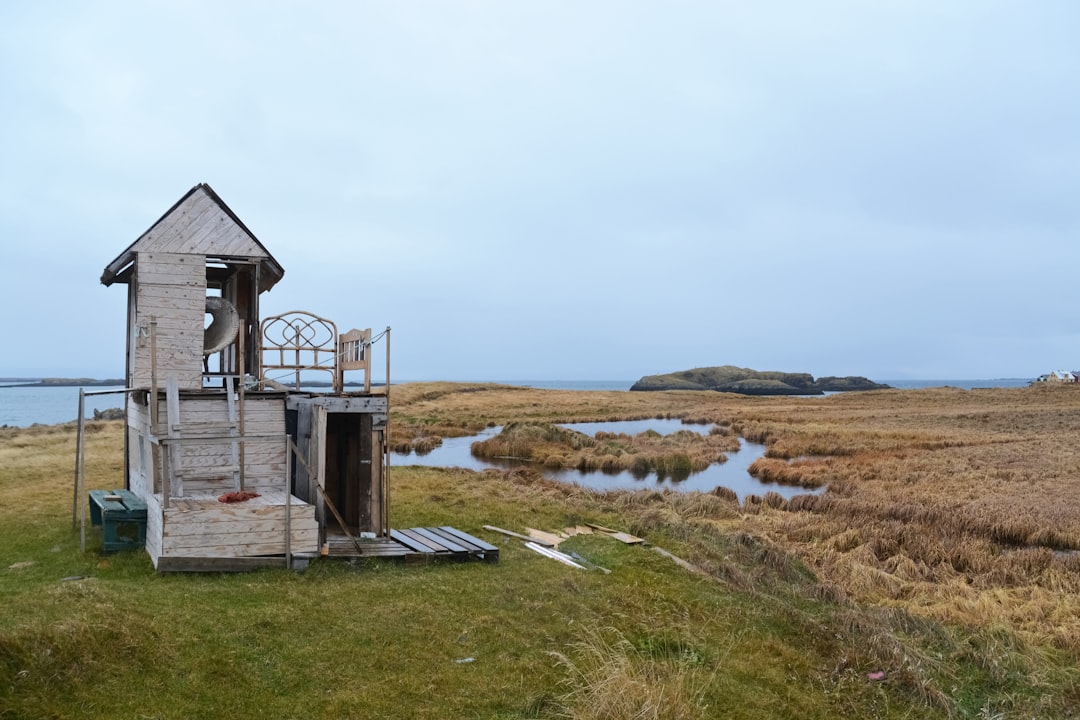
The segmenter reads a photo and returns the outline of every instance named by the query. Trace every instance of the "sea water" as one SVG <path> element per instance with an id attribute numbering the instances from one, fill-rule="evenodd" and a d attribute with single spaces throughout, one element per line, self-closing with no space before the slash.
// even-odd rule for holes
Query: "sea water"
<path id="1" fill-rule="evenodd" d="M 42 386 L 20 387 L 0 385 L 0 426 L 28 427 L 34 424 L 58 424 L 76 420 L 78 416 L 79 387 Z M 94 410 L 105 410 L 111 408 L 123 408 L 125 396 L 121 393 L 100 395 L 92 395 L 85 398 L 85 417 L 92 418 Z M 84 387 L 87 392 L 107 390 L 122 390 L 122 387 L 100 386 Z"/>
<path id="2" fill-rule="evenodd" d="M 510 468 L 522 466 L 534 466 L 550 479 L 576 484 L 595 490 L 633 490 L 646 489 L 709 492 L 721 486 L 734 490 L 741 500 L 751 494 L 761 495 L 772 490 L 785 498 L 822 491 L 763 483 L 749 474 L 748 469 L 751 463 L 765 454 L 765 445 L 740 440 L 740 450 L 726 453 L 728 462 L 712 464 L 704 470 L 680 479 L 658 477 L 654 471 L 642 476 L 626 471 L 611 472 L 545 468 L 521 461 L 478 458 L 471 453 L 471 443 L 496 435 L 502 428 L 493 426 L 474 436 L 444 439 L 442 444 L 428 453 L 391 453 L 393 465 L 418 465 L 432 467 L 457 467 L 479 471 L 489 468 Z M 645 419 L 641 420 L 563 424 L 563 426 L 592 436 L 599 432 L 622 433 L 634 435 L 651 430 L 665 436 L 683 429 L 705 434 L 711 432 L 712 424 L 687 424 L 677 419 Z"/>
<path id="3" fill-rule="evenodd" d="M 26 427 L 35 424 L 57 424 L 77 420 L 79 387 L 48 386 L 14 387 L 9 384 L 0 384 L 0 426 Z M 900 389 L 914 389 L 944 386 L 958 387 L 964 389 L 1026 387 L 1032 380 L 1016 378 L 952 380 L 887 380 L 879 381 Z M 635 381 L 628 380 L 508 380 L 499 382 L 503 384 L 549 389 L 578 390 L 611 390 L 628 391 Z M 94 410 L 124 407 L 123 394 L 87 395 L 85 415 L 92 418 Z M 86 391 L 116 390 L 122 388 L 114 387 L 87 386 Z"/>

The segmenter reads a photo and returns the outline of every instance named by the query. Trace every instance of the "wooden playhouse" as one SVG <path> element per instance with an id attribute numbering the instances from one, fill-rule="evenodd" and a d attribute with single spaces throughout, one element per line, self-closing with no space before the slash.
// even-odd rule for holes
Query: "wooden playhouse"
<path id="1" fill-rule="evenodd" d="M 325 318 L 302 310 L 260 318 L 259 298 L 281 280 L 285 271 L 210 186 L 198 184 L 105 268 L 101 283 L 127 285 L 125 489 L 90 492 L 93 519 L 105 524 L 105 551 L 125 543 L 109 518 L 138 522 L 137 538 L 160 571 L 243 570 L 265 566 L 302 567 L 315 555 L 499 560 L 498 548 L 452 527 L 391 529 L 389 509 L 390 456 L 387 441 L 390 377 L 390 327 L 373 339 L 371 329 L 342 331 Z M 378 340 L 386 350 L 386 381 L 373 390 L 372 346 Z M 76 492 L 78 499 L 83 455 L 79 439 Z M 314 375 L 321 388 L 309 389 Z"/>
<path id="2" fill-rule="evenodd" d="M 158 570 L 238 570 L 267 565 L 298 567 L 317 554 L 378 555 L 460 552 L 495 559 L 497 550 L 448 527 L 391 531 L 388 512 L 389 458 L 386 439 L 389 378 L 389 327 L 382 337 L 386 350 L 386 384 L 372 389 L 371 330 L 339 331 L 333 322 L 302 310 L 260 319 L 259 298 L 283 278 L 284 269 L 207 184 L 196 185 L 103 270 L 103 285 L 127 284 L 126 419 L 126 493 L 146 503 L 145 547 Z M 326 392 L 304 390 L 313 374 L 325 379 Z"/>

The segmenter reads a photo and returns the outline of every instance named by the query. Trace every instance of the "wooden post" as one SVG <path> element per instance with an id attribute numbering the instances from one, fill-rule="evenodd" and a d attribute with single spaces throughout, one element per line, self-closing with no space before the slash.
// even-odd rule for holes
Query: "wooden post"
<path id="1" fill-rule="evenodd" d="M 180 425 L 180 405 L 178 393 L 178 382 L 175 375 L 168 375 L 166 392 L 167 398 L 167 421 L 168 426 L 167 435 L 169 439 L 168 450 L 169 459 L 167 472 L 164 477 L 165 482 L 171 485 L 171 476 L 176 475 L 178 497 L 184 497 L 182 455 Z M 168 495 L 163 495 L 165 507 L 168 507 Z"/>
<path id="2" fill-rule="evenodd" d="M 158 422 L 159 418 L 158 399 L 157 366 L 157 354 L 156 331 L 157 323 L 156 316 L 151 316 L 150 323 L 150 342 L 151 364 L 151 387 L 152 403 L 150 408 L 152 429 L 154 433 L 159 433 Z"/>
<path id="3" fill-rule="evenodd" d="M 292 457 L 292 446 L 291 440 L 286 434 L 285 439 L 286 460 L 285 467 L 285 550 L 286 568 L 291 569 L 292 565 L 291 542 L 291 479 Z"/>
<path id="4" fill-rule="evenodd" d="M 76 487 L 75 491 L 78 498 L 78 502 L 80 522 L 80 546 L 81 552 L 85 553 L 86 547 L 86 537 L 85 518 L 86 512 L 85 471 L 84 458 L 85 454 L 84 425 L 84 390 L 80 387 L 76 461 Z"/>
<path id="5" fill-rule="evenodd" d="M 238 492 L 243 490 L 241 467 L 241 460 L 242 442 L 239 438 L 239 424 L 237 406 L 237 401 L 233 398 L 236 391 L 236 378 L 231 375 L 227 374 L 223 378 L 225 386 L 229 425 L 228 432 L 232 439 L 230 450 L 231 452 L 230 458 L 233 466 L 233 489 Z"/>
<path id="6" fill-rule="evenodd" d="M 243 438 L 245 434 L 245 366 L 244 357 L 245 345 L 244 341 L 247 328 L 247 320 L 245 319 L 238 335 L 239 362 L 238 366 L 239 382 L 239 422 L 238 429 L 240 437 Z M 242 439 L 239 445 L 239 489 L 243 490 L 245 486 L 245 459 L 245 443 Z"/>
<path id="7" fill-rule="evenodd" d="M 384 527 L 388 537 L 391 528 L 390 511 L 390 459 L 389 442 L 390 434 L 389 421 L 390 369 L 390 326 L 387 326 L 385 331 L 386 339 L 386 373 L 384 390 L 387 401 L 387 419 L 383 438 L 384 466 L 383 480 L 385 487 L 383 506 L 385 519 Z"/>
<path id="8" fill-rule="evenodd" d="M 167 458 L 167 453 L 162 451 L 159 442 L 155 442 L 152 447 L 155 449 L 154 457 L 156 461 L 154 470 L 160 474 L 162 486 L 162 501 L 164 510 L 168 510 L 170 507 L 171 483 L 169 481 L 169 474 Z"/>
<path id="9" fill-rule="evenodd" d="M 157 325 L 156 316 L 152 315 L 150 319 L 151 386 L 149 405 L 151 424 L 151 434 L 156 437 L 160 437 L 159 414 L 159 401 L 157 375 Z M 163 508 L 168 510 L 170 506 L 169 498 L 171 491 L 166 465 L 166 461 L 159 444 L 155 441 L 151 447 L 153 471 L 161 480 Z"/>
<path id="10" fill-rule="evenodd" d="M 390 486 L 389 482 L 390 472 L 390 456 L 388 439 L 389 437 L 388 427 L 383 433 L 384 470 L 383 474 L 384 494 L 383 500 L 384 530 L 386 536 L 388 537 L 390 532 Z"/>
<path id="11" fill-rule="evenodd" d="M 83 448 L 83 434 L 84 426 L 83 422 L 84 414 L 84 389 L 80 388 L 79 394 L 78 411 L 78 417 L 75 465 L 74 469 L 73 488 L 72 530 L 76 529 L 77 517 L 77 512 L 79 505 L 79 483 L 80 477 L 79 464 Z"/>
<path id="12" fill-rule="evenodd" d="M 388 325 L 385 330 L 386 354 L 386 367 L 384 393 L 389 399 L 390 389 L 390 328 Z"/>

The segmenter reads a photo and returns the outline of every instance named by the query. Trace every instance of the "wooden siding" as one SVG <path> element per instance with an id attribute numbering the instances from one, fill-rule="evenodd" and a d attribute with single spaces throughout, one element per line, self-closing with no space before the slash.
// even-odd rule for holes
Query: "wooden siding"
<path id="1" fill-rule="evenodd" d="M 313 506 L 292 495 L 287 501 L 285 493 L 286 473 L 285 396 L 280 393 L 258 393 L 246 395 L 244 404 L 246 489 L 259 493 L 259 497 L 233 504 L 218 502 L 218 495 L 233 490 L 233 473 L 220 470 L 235 463 L 228 426 L 239 424 L 230 422 L 228 397 L 223 391 L 180 392 L 178 399 L 181 465 L 192 472 L 182 483 L 184 497 L 170 497 L 169 508 L 164 508 L 158 480 L 155 494 L 152 434 L 171 443 L 166 393 L 158 395 L 159 426 L 152 429 L 149 408 L 132 397 L 128 409 L 130 488 L 147 502 L 146 549 L 157 569 L 178 569 L 172 558 L 186 570 L 213 569 L 215 560 L 283 555 L 287 552 L 302 555 L 319 552 L 319 526 Z M 286 526 L 290 529 L 288 548 L 285 539 Z M 173 489 L 182 485 L 173 481 Z"/>
<path id="2" fill-rule="evenodd" d="M 235 222 L 223 208 L 202 188 L 191 194 L 171 212 L 136 241 L 131 250 L 135 252 L 147 251 L 259 259 L 268 258 L 269 254 L 245 229 Z"/>
<path id="3" fill-rule="evenodd" d="M 284 270 L 243 223 L 208 185 L 201 184 L 194 187 L 178 201 L 158 220 L 104 269 L 101 280 L 104 285 L 130 281 L 133 263 L 138 253 L 158 251 L 181 254 L 200 254 L 224 260 L 257 260 L 259 269 L 256 286 L 259 292 L 265 292 L 281 279 Z"/>
<path id="4" fill-rule="evenodd" d="M 128 488 L 145 501 L 154 491 L 154 455 L 148 407 L 129 397 L 127 401 L 127 412 Z"/>
<path id="5" fill-rule="evenodd" d="M 201 387 L 203 367 L 203 338 L 205 319 L 206 286 L 204 257 L 155 252 L 139 254 L 136 259 L 135 322 L 131 329 L 130 350 L 133 356 L 130 364 L 133 386 L 150 388 L 153 370 L 151 344 L 157 345 L 156 376 L 159 387 L 163 387 L 168 376 L 176 376 L 180 388 L 196 389 Z M 156 321 L 155 337 L 151 343 L 151 321 Z"/>
<path id="6" fill-rule="evenodd" d="M 176 499 L 163 514 L 162 546 L 159 555 L 173 557 L 240 557 L 285 554 L 286 501 L 283 491 L 267 492 L 246 502 L 231 504 L 221 503 L 212 497 Z M 314 513 L 314 507 L 293 497 L 289 509 L 290 549 L 291 553 L 316 553 L 318 549 L 318 525 Z"/>
<path id="7" fill-rule="evenodd" d="M 158 561 L 162 553 L 163 535 L 163 515 L 160 495 L 151 494 L 142 498 L 146 501 L 147 507 L 146 550 L 157 569 Z"/>

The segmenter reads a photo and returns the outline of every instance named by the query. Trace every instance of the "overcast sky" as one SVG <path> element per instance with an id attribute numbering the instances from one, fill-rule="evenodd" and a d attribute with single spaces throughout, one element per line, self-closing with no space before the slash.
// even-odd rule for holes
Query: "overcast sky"
<path id="1" fill-rule="evenodd" d="M 625 379 L 711 365 L 896 379 L 1032 377 L 1057 368 L 1080 369 L 1080 201 L 1080 2 L 965 0 L 390 2 L 44 2 L 11 0 L 0 4 L 0 338 L 0 375 L 117 377 L 124 371 L 125 288 L 100 286 L 101 270 L 198 182 L 208 182 L 285 268 L 285 277 L 261 302 L 264 315 L 305 308 L 349 327 L 391 328 L 395 380 Z"/>

